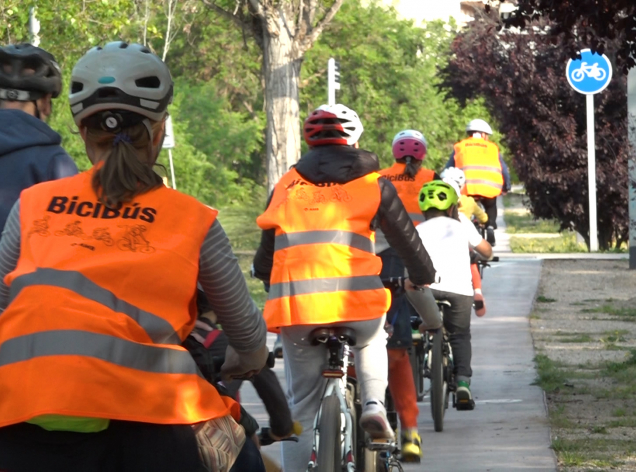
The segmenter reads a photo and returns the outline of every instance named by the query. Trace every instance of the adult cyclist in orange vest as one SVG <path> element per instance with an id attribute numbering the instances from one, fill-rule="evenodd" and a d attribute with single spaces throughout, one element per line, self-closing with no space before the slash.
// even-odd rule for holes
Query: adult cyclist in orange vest
<path id="1" fill-rule="evenodd" d="M 390 309 L 387 314 L 387 326 L 389 334 L 387 345 L 389 364 L 388 384 L 400 420 L 401 432 L 401 447 L 402 459 L 406 462 L 419 462 L 422 456 L 421 441 L 417 427 L 417 420 L 419 412 L 414 380 L 408 350 L 412 343 L 411 324 L 411 316 L 419 316 L 403 292 L 393 296 Z M 433 171 L 421 167 L 427 151 L 427 142 L 421 132 L 414 130 L 405 130 L 396 134 L 392 143 L 392 152 L 396 162 L 389 168 L 381 170 L 380 174 L 393 183 L 414 225 L 421 223 L 424 219 L 418 203 L 419 192 L 424 184 L 440 177 Z M 396 250 L 388 245 L 381 232 L 377 232 L 376 251 L 383 261 L 382 278 L 399 277 L 404 275 L 404 265 Z M 433 308 L 437 308 L 433 299 Z"/>
<path id="2" fill-rule="evenodd" d="M 322 373 L 327 353 L 325 345 L 311 346 L 308 337 L 315 328 L 325 326 L 346 326 L 355 330 L 358 342 L 354 348 L 356 372 L 362 392 L 363 411 L 360 420 L 361 426 L 374 438 L 393 438 L 383 402 L 387 385 L 387 366 L 385 316 L 390 304 L 390 294 L 383 286 L 380 276 L 382 262 L 375 252 L 375 231 L 380 228 L 391 246 L 395 249 L 409 271 L 410 282 L 418 286 L 433 283 L 435 270 L 392 183 L 378 173 L 379 163 L 376 155 L 356 147 L 364 128 L 356 112 L 339 104 L 332 106 L 324 105 L 311 113 L 304 124 L 304 137 L 310 149 L 276 185 L 266 210 L 256 221 L 263 230 L 261 242 L 254 260 L 254 275 L 271 284 L 264 314 L 269 329 L 281 332 L 289 401 L 293 417 L 303 425 L 303 431 L 298 444 L 282 443 L 283 471 L 305 471 L 311 455 L 313 421 L 318 410 L 326 383 Z"/>
<path id="3" fill-rule="evenodd" d="M 73 68 L 69 99 L 72 112 L 93 168 L 79 175 L 36 185 L 24 191 L 9 214 L 0 250 L 0 470 L 17 471 L 204 471 L 192 424 L 212 421 L 219 427 L 235 429 L 239 405 L 218 393 L 200 374 L 190 354 L 180 345 L 195 326 L 197 282 L 202 286 L 230 341 L 223 370 L 228 377 L 259 371 L 267 360 L 266 327 L 249 293 L 216 211 L 181 193 L 165 187 L 153 167 L 161 150 L 168 105 L 172 102 L 173 84 L 168 67 L 144 45 L 115 42 L 89 50 Z M 131 233 L 143 233 L 143 244 L 129 237 Z"/>
<path id="4" fill-rule="evenodd" d="M 462 192 L 473 197 L 482 203 L 488 217 L 486 225 L 487 241 L 494 246 L 495 242 L 495 236 L 494 231 L 497 227 L 497 212 L 496 197 L 510 190 L 510 177 L 508 168 L 503 159 L 496 144 L 489 141 L 488 137 L 493 134 L 490 125 L 482 119 L 475 119 L 468 123 L 466 130 L 469 137 L 455 144 L 454 150 L 444 168 L 457 167 L 464 171 L 466 179 L 466 185 Z"/>

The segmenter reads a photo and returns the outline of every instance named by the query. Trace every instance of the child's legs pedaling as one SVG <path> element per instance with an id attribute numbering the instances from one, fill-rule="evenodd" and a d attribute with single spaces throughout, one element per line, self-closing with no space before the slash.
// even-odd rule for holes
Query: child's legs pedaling
<path id="1" fill-rule="evenodd" d="M 399 417 L 402 430 L 417 428 L 417 419 L 419 412 L 412 369 L 407 349 L 388 349 L 389 369 L 389 374 L 388 378 L 390 391 Z"/>
<path id="2" fill-rule="evenodd" d="M 445 310 L 444 322 L 444 326 L 449 334 L 456 374 L 456 380 L 469 382 L 472 376 L 471 361 L 472 353 L 470 328 L 471 310 L 473 301 L 473 297 L 443 291 L 433 290 L 433 294 L 437 300 L 448 300 L 452 306 Z"/>
<path id="3" fill-rule="evenodd" d="M 385 315 L 373 320 L 323 325 L 305 325 L 286 327 L 281 329 L 286 379 L 288 391 L 287 395 L 293 419 L 302 425 L 303 430 L 298 443 L 288 442 L 281 443 L 282 455 L 282 468 L 286 471 L 305 471 L 310 458 L 313 438 L 313 424 L 326 388 L 327 379 L 322 376 L 322 371 L 327 361 L 327 349 L 325 345 L 311 346 L 309 339 L 310 332 L 319 327 L 344 326 L 355 329 L 357 341 L 354 351 L 357 377 L 361 390 L 363 404 L 370 399 L 383 400 L 387 384 L 388 363 L 386 353 L 386 334 L 384 330 Z"/>

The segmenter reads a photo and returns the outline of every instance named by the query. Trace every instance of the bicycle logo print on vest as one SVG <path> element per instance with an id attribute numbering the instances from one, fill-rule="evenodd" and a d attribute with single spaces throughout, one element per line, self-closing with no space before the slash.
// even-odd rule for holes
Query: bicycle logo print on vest
<path id="1" fill-rule="evenodd" d="M 94 240 L 102 242 L 106 246 L 111 246 L 116 243 L 112 233 L 117 232 L 117 248 L 123 251 L 146 253 L 154 253 L 155 249 L 144 235 L 148 229 L 146 225 L 140 224 L 118 224 L 117 227 L 123 230 L 101 226 L 93 229 L 92 234 L 87 234 L 83 228 L 82 220 L 75 220 L 64 225 L 62 229 L 54 231 L 54 235 L 58 237 L 66 236 L 80 239 L 84 241 Z M 151 223 L 155 220 L 157 209 L 150 207 L 141 207 L 138 202 L 124 207 L 112 209 L 96 201 L 79 201 L 79 196 L 67 197 L 69 196 L 52 196 L 46 211 L 55 215 L 65 214 L 94 219 L 105 219 L 109 220 L 119 218 L 126 220 L 140 220 Z M 44 215 L 42 219 L 34 220 L 27 236 L 38 235 L 44 237 L 50 236 L 50 229 L 56 220 L 54 215 L 52 220 L 50 215 Z M 81 244 L 79 245 L 94 251 L 96 246 Z"/>

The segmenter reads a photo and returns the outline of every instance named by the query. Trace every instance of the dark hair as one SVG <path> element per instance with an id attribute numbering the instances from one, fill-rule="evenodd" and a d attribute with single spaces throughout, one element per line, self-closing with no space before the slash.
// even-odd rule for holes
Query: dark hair
<path id="1" fill-rule="evenodd" d="M 147 192 L 163 185 L 163 180 L 153 169 L 156 158 L 153 154 L 152 140 L 149 131 L 143 121 L 139 123 L 125 128 L 116 134 L 99 128 L 91 127 L 87 128 L 86 142 L 99 148 L 111 148 L 110 154 L 105 160 L 104 164 L 95 171 L 92 181 L 93 188 L 97 195 L 100 202 L 109 207 L 114 208 L 129 202 L 136 196 Z M 153 136 L 161 132 L 162 121 L 153 121 L 148 119 Z"/>
<path id="2" fill-rule="evenodd" d="M 434 218 L 443 216 L 452 218 L 459 221 L 458 205 L 454 204 L 451 208 L 451 215 L 448 214 L 448 210 L 440 210 L 436 208 L 431 208 L 424 212 L 423 213 L 426 220 L 429 220 Z"/>
<path id="3" fill-rule="evenodd" d="M 404 171 L 404 173 L 410 177 L 415 177 L 415 176 L 421 168 L 422 162 L 421 160 L 417 160 L 410 156 L 405 156 L 407 157 L 395 160 L 399 163 L 403 163 L 406 164 Z"/>

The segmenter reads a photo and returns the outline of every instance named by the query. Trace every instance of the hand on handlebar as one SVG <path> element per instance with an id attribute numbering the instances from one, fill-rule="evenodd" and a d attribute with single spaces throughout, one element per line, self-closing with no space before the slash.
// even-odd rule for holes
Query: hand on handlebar
<path id="1" fill-rule="evenodd" d="M 265 365 L 268 359 L 269 351 L 266 345 L 263 346 L 256 351 L 246 353 L 238 351 L 236 351 L 231 345 L 227 347 L 225 355 L 225 361 L 221 367 L 221 371 L 223 380 L 230 380 L 233 378 L 248 378 L 258 373 Z"/>
<path id="2" fill-rule="evenodd" d="M 428 285 L 420 286 L 413 284 L 408 278 L 404 280 L 404 289 L 407 291 L 415 291 L 422 290 L 423 287 L 428 287 Z"/>

